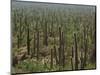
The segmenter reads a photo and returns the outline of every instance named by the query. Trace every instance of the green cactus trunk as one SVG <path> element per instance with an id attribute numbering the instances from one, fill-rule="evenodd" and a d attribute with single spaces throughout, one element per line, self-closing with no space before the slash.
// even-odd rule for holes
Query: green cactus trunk
<path id="1" fill-rule="evenodd" d="M 57 66 L 58 64 L 58 60 L 57 55 L 56 46 L 54 44 L 54 52 L 56 63 Z"/>
<path id="2" fill-rule="evenodd" d="M 22 28 L 21 23 L 21 17 L 20 19 L 19 30 L 19 47 L 21 47 L 22 43 L 21 34 L 22 36 L 21 26 Z"/>
<path id="3" fill-rule="evenodd" d="M 83 51 L 81 49 L 81 59 L 80 57 L 81 62 L 80 69 L 84 69 L 84 68 L 83 61 L 84 63 L 83 59 L 84 61 L 83 56 Z"/>
<path id="4" fill-rule="evenodd" d="M 72 48 L 72 53 L 71 62 L 72 70 L 74 70 L 73 63 L 74 54 L 73 47 Z"/>
<path id="5" fill-rule="evenodd" d="M 78 57 L 77 44 L 76 33 L 74 33 L 74 37 L 75 45 L 75 70 L 78 70 Z"/>
<path id="6" fill-rule="evenodd" d="M 37 62 L 39 59 L 39 30 L 37 30 Z"/>
<path id="7" fill-rule="evenodd" d="M 64 35 L 62 31 L 62 65 L 64 69 L 65 63 L 65 55 L 64 52 L 65 54 L 64 49 Z"/>
<path id="8" fill-rule="evenodd" d="M 53 66 L 53 49 L 51 49 L 51 62 L 50 67 L 52 70 Z"/>
<path id="9" fill-rule="evenodd" d="M 17 48 L 21 47 L 20 46 L 20 41 L 19 43 L 20 39 L 19 41 L 19 35 L 17 35 Z"/>
<path id="10" fill-rule="evenodd" d="M 84 55 L 85 53 L 84 58 L 84 67 L 85 69 L 87 58 L 87 50 L 88 52 L 87 45 L 87 38 L 85 41 L 85 49 L 84 47 L 85 51 Z"/>
<path id="11" fill-rule="evenodd" d="M 29 26 L 28 24 L 27 31 L 27 52 L 29 56 L 30 54 L 30 39 L 29 30 Z"/>
<path id="12" fill-rule="evenodd" d="M 59 50 L 58 48 L 59 52 L 59 69 L 60 71 L 61 61 L 61 53 L 62 55 L 61 51 L 62 53 L 61 48 L 61 27 L 59 27 Z"/>
<path id="13" fill-rule="evenodd" d="M 35 53 L 36 45 L 35 46 L 36 43 L 35 34 L 34 32 L 34 36 L 33 45 L 34 43 L 33 50 L 34 50 L 33 55 L 35 55 L 36 51 Z"/>
<path id="14" fill-rule="evenodd" d="M 45 24 L 44 35 L 44 45 L 48 46 L 48 38 L 47 27 L 47 22 L 45 20 Z"/>
<path id="15" fill-rule="evenodd" d="M 84 24 L 84 57 L 83 66 L 83 70 L 85 68 L 87 59 L 87 54 L 88 50 L 87 45 L 87 37 L 86 30 L 87 32 L 86 27 Z"/>
<path id="16" fill-rule="evenodd" d="M 35 43 L 36 45 L 35 34 L 34 32 L 33 44 L 33 49 L 31 53 L 31 58 L 35 56 L 35 51 L 36 47 Z"/>

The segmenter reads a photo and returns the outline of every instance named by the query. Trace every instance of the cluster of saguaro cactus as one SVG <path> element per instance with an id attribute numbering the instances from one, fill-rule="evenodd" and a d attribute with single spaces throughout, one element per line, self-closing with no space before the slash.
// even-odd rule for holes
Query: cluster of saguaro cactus
<path id="1" fill-rule="evenodd" d="M 73 70 L 84 69 L 86 68 L 88 63 L 91 64 L 91 61 L 89 61 L 89 58 L 93 58 L 96 63 L 96 51 L 94 47 L 95 47 L 95 43 L 96 41 L 93 36 L 95 35 L 94 26 L 95 25 L 89 25 L 89 23 L 92 24 L 91 22 L 87 23 L 86 24 L 85 19 L 88 20 L 90 19 L 92 15 L 87 14 L 87 19 L 85 15 L 81 16 L 82 13 L 69 13 L 67 14 L 68 11 L 66 11 L 67 9 L 66 10 L 62 9 L 59 10 L 57 6 L 56 10 L 54 7 L 52 10 L 51 6 L 49 9 L 49 6 L 41 8 L 36 6 L 37 7 L 30 8 L 29 11 L 25 12 L 23 11 L 26 11 L 26 8 L 20 9 L 22 8 L 16 9 L 19 11 L 15 11 L 14 14 L 15 18 L 14 16 L 13 37 L 13 45 L 14 43 L 13 49 L 17 49 L 19 50 L 24 49 L 24 51 L 28 50 L 27 51 L 25 55 L 30 57 L 31 56 L 30 60 L 35 60 L 38 62 L 43 59 L 48 60 L 50 60 L 46 63 L 45 64 L 46 66 L 50 65 L 50 70 L 53 70 L 53 67 L 54 69 L 56 64 L 57 68 L 55 69 L 63 70 L 67 69 L 67 65 L 68 66 L 68 70 Z M 73 36 L 73 32 L 75 32 L 74 34 L 74 38 L 71 36 Z M 73 43 L 72 45 L 72 40 L 74 40 Z M 88 56 L 87 54 L 90 52 L 90 53 Z M 18 50 L 15 50 L 16 54 L 17 53 L 16 51 Z M 69 65 L 71 65 L 70 67 L 69 69 Z M 89 56 L 92 55 L 93 54 L 93 56 Z M 63 15 L 62 13 L 63 11 Z M 15 57 L 14 59 L 16 59 Z M 23 61 L 22 59 L 21 61 Z M 49 61 L 49 65 L 48 63 Z M 93 52 L 92 51 L 93 49 Z M 33 62 L 34 64 L 34 61 Z"/>
<path id="2" fill-rule="evenodd" d="M 73 53 L 73 46 L 72 49 L 72 56 L 71 60 L 72 70 L 75 68 L 75 71 L 76 70 L 81 69 L 85 69 L 87 61 L 88 45 L 87 42 L 87 37 L 88 35 L 86 33 L 87 30 L 85 25 L 82 27 L 84 28 L 83 33 L 83 39 L 80 40 L 85 42 L 81 42 L 81 44 L 85 47 L 82 47 L 79 51 L 78 48 L 77 44 L 78 46 L 77 36 L 75 32 L 74 35 L 74 45 L 75 51 L 74 52 L 76 53 Z M 74 61 L 75 61 L 74 65 L 76 66 L 74 67 L 73 64 L 73 59 L 75 56 L 75 60 Z M 80 69 L 79 66 L 79 58 L 80 60 Z M 78 54 L 79 53 L 81 54 Z M 74 56 L 74 54 L 75 54 L 75 55 Z"/>
<path id="3" fill-rule="evenodd" d="M 60 70 L 62 66 L 64 69 L 65 63 L 65 57 L 64 44 L 64 34 L 61 30 L 61 27 L 59 27 L 59 42 L 58 55 L 57 52 L 55 42 L 55 40 L 56 42 L 55 37 L 54 38 L 54 45 L 52 50 L 51 48 L 51 66 L 49 67 L 53 68 L 53 58 L 55 58 L 56 65 L 59 65 L 59 70 Z M 52 36 L 56 36 L 54 35 Z"/>

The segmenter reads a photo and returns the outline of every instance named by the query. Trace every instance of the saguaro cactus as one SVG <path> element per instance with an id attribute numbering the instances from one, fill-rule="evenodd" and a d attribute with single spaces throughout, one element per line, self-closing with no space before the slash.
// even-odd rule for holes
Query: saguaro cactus
<path id="1" fill-rule="evenodd" d="M 59 50 L 58 48 L 59 52 L 59 70 L 61 65 L 62 67 L 63 65 L 63 69 L 65 64 L 65 60 L 64 47 L 64 36 L 62 30 L 61 32 L 61 27 L 59 27 Z"/>
<path id="2" fill-rule="evenodd" d="M 21 47 L 22 43 L 22 26 L 21 15 L 19 21 L 20 22 L 19 27 L 19 47 Z"/>
<path id="3" fill-rule="evenodd" d="M 45 20 L 45 24 L 44 35 L 44 45 L 48 46 L 48 38 L 47 27 L 47 22 Z"/>
<path id="4" fill-rule="evenodd" d="M 29 56 L 30 54 L 30 40 L 29 29 L 29 24 L 27 27 L 27 50 Z"/>
<path id="5" fill-rule="evenodd" d="M 50 67 L 52 70 L 53 66 L 53 49 L 51 49 L 51 62 Z"/>
<path id="6" fill-rule="evenodd" d="M 54 37 L 54 48 L 53 46 L 54 50 L 54 57 L 56 61 L 56 66 L 58 64 L 58 60 L 56 48 L 56 42 L 55 35 L 53 33 Z"/>
<path id="7" fill-rule="evenodd" d="M 33 45 L 34 49 L 33 47 L 34 51 L 33 54 L 34 52 L 34 56 L 35 54 L 36 44 L 35 33 L 34 34 L 34 38 L 33 42 L 34 46 Z"/>
<path id="8" fill-rule="evenodd" d="M 86 65 L 87 57 L 88 48 L 87 47 L 87 37 L 86 30 L 87 32 L 85 25 L 84 26 L 84 62 L 83 60 L 84 64 L 83 62 L 83 69 Z"/>
<path id="9" fill-rule="evenodd" d="M 81 59 L 80 57 L 81 63 L 80 68 L 83 69 L 84 67 L 83 62 L 84 64 L 83 54 L 83 50 L 81 50 Z"/>
<path id="10" fill-rule="evenodd" d="M 35 34 L 34 32 L 33 44 L 33 51 L 32 49 L 31 57 L 35 56 L 36 50 L 36 43 Z"/>
<path id="11" fill-rule="evenodd" d="M 59 27 L 59 49 L 58 47 L 59 53 L 59 68 L 61 65 L 61 27 Z"/>
<path id="12" fill-rule="evenodd" d="M 77 44 L 76 33 L 74 33 L 74 37 L 75 45 L 75 70 L 78 70 L 78 57 Z"/>
<path id="13" fill-rule="evenodd" d="M 19 41 L 19 35 L 17 35 L 17 48 L 21 47 L 20 46 Z"/>
<path id="14" fill-rule="evenodd" d="M 85 40 L 84 46 L 85 46 L 84 50 L 85 49 L 84 61 L 84 68 L 86 66 L 87 56 L 87 49 L 88 51 L 87 46 L 87 37 Z"/>
<path id="15" fill-rule="evenodd" d="M 73 65 L 73 61 L 74 55 L 73 46 L 72 49 L 72 54 L 71 61 L 72 71 L 74 69 Z"/>
<path id="16" fill-rule="evenodd" d="M 64 69 L 65 63 L 65 59 L 64 48 L 64 35 L 62 31 L 62 65 Z"/>
<path id="17" fill-rule="evenodd" d="M 58 64 L 58 60 L 57 55 L 56 46 L 54 44 L 54 54 L 56 62 L 56 66 Z"/>
<path id="18" fill-rule="evenodd" d="M 37 30 L 37 62 L 39 59 L 39 30 Z"/>
<path id="19" fill-rule="evenodd" d="M 14 31 L 17 32 L 17 13 L 16 12 L 18 11 L 14 11 L 13 17 L 14 15 L 13 20 L 13 22 L 15 26 L 14 27 Z"/>

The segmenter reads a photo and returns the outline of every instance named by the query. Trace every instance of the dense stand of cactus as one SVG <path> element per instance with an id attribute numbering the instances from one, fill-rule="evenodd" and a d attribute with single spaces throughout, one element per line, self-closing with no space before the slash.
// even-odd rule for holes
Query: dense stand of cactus
<path id="1" fill-rule="evenodd" d="M 34 7 L 26 7 L 28 8 L 22 7 L 24 8 L 13 7 L 12 12 L 12 42 L 13 46 L 12 50 L 14 50 L 14 52 L 22 54 L 19 52 L 24 48 L 25 51 L 26 49 L 26 54 L 24 54 L 25 60 L 29 57 L 32 57 L 28 60 L 30 60 L 34 62 L 31 62 L 35 64 L 34 60 L 35 61 L 42 64 L 46 69 L 43 71 L 48 71 L 48 70 L 52 71 L 61 70 L 71 70 L 86 69 L 91 68 L 91 67 L 87 66 L 92 64 L 92 65 L 96 64 L 96 58 L 95 60 L 96 55 L 95 44 L 96 44 L 95 37 L 95 35 L 94 37 L 96 31 L 95 28 L 95 12 L 91 10 L 93 9 L 95 8 L 87 8 L 92 11 L 85 10 L 85 8 L 83 12 L 80 8 L 81 11 L 76 11 L 71 8 L 69 9 L 66 7 L 62 5 L 61 8 L 57 7 L 52 8 L 48 6 L 47 7 L 45 6 L 44 5 L 39 7 L 37 5 Z M 95 66 L 92 67 L 93 68 L 95 68 Z M 18 52 L 16 51 L 21 50 Z M 93 59 L 93 60 L 91 59 L 92 57 Z M 94 59 L 93 57 L 94 55 Z"/>

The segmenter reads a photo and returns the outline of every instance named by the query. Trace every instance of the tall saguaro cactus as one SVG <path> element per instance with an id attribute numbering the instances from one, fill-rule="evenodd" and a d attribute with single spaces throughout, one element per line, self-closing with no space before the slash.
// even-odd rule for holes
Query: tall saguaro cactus
<path id="1" fill-rule="evenodd" d="M 64 48 L 64 35 L 62 31 L 62 65 L 64 69 L 65 63 L 65 59 Z"/>
<path id="2" fill-rule="evenodd" d="M 19 42 L 20 40 L 19 39 L 19 35 L 17 35 L 17 48 L 21 47 L 20 46 Z"/>
<path id="3" fill-rule="evenodd" d="M 86 66 L 87 56 L 87 49 L 88 51 L 87 46 L 87 37 L 85 40 L 85 46 L 84 44 L 85 48 L 84 47 L 85 51 L 84 60 L 84 68 Z"/>
<path id="4" fill-rule="evenodd" d="M 87 57 L 88 48 L 87 47 L 87 37 L 86 30 L 87 32 L 86 27 L 84 24 L 84 57 L 83 66 L 83 70 L 86 65 Z"/>
<path id="5" fill-rule="evenodd" d="M 34 32 L 33 44 L 33 49 L 31 55 L 31 57 L 34 57 L 36 52 L 36 41 L 35 34 Z"/>
<path id="6" fill-rule="evenodd" d="M 27 27 L 27 50 L 29 56 L 30 54 L 30 40 L 29 29 L 29 24 Z"/>
<path id="7" fill-rule="evenodd" d="M 22 36 L 22 32 L 21 27 L 22 29 L 21 17 L 18 18 L 20 18 L 19 21 L 19 26 L 17 38 L 17 40 L 18 38 L 17 47 L 20 48 L 22 43 L 22 39 L 21 34 Z"/>
<path id="8" fill-rule="evenodd" d="M 56 48 L 56 42 L 55 35 L 53 33 L 54 37 L 54 47 L 53 45 L 54 51 L 54 57 L 56 61 L 56 65 L 58 65 L 58 60 Z"/>
<path id="9" fill-rule="evenodd" d="M 83 54 L 83 50 L 81 50 L 81 59 L 80 57 L 81 63 L 80 68 L 83 69 L 84 69 L 84 63 Z"/>
<path id="10" fill-rule="evenodd" d="M 78 70 L 78 57 L 77 44 L 76 33 L 74 33 L 74 37 L 75 45 L 75 70 Z"/>
<path id="11" fill-rule="evenodd" d="M 63 65 L 63 69 L 65 64 L 65 60 L 64 47 L 64 36 L 62 30 L 61 32 L 61 27 L 59 27 L 59 50 L 58 48 L 59 52 L 59 70 L 61 65 L 62 67 Z"/>
<path id="12" fill-rule="evenodd" d="M 39 59 L 39 30 L 37 30 L 37 62 Z"/>
<path id="13" fill-rule="evenodd" d="M 21 18 L 20 16 L 20 20 L 19 29 L 19 37 L 20 47 L 21 45 L 21 40 L 22 42 L 21 37 L 21 26 L 22 28 L 21 23 Z"/>
<path id="14" fill-rule="evenodd" d="M 36 44 L 35 33 L 34 34 L 34 38 L 33 42 L 34 46 L 33 45 L 34 49 L 33 47 L 34 51 L 33 54 L 34 52 L 34 56 L 35 54 Z"/>
<path id="15" fill-rule="evenodd" d="M 51 62 L 50 67 L 52 70 L 53 66 L 53 49 L 51 49 Z"/>
<path id="16" fill-rule="evenodd" d="M 58 48 L 59 52 L 59 67 L 61 66 L 61 27 L 59 27 L 59 50 Z M 59 68 L 59 69 L 60 69 L 61 68 Z"/>
<path id="17" fill-rule="evenodd" d="M 54 44 L 54 53 L 56 62 L 56 66 L 58 64 L 58 60 L 57 55 L 56 46 Z"/>
<path id="18" fill-rule="evenodd" d="M 44 32 L 44 45 L 48 46 L 48 38 L 47 27 L 47 21 L 45 21 L 45 25 Z"/>
<path id="19" fill-rule="evenodd" d="M 74 69 L 73 64 L 74 53 L 73 46 L 72 48 L 72 54 L 71 61 L 72 71 Z"/>

